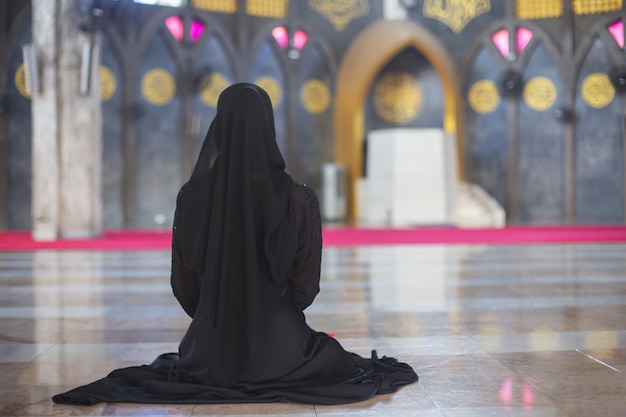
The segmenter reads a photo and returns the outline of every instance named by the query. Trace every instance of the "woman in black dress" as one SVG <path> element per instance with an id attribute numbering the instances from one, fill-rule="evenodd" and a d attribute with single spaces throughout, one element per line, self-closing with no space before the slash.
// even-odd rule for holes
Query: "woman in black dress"
<path id="1" fill-rule="evenodd" d="M 393 392 L 400 386 L 418 380 L 411 366 L 388 357 L 367 359 L 346 351 L 334 338 L 311 329 L 306 323 L 303 311 L 313 301 L 319 290 L 321 252 L 322 248 L 320 215 L 316 194 L 309 188 L 294 182 L 285 171 L 285 164 L 275 140 L 273 112 L 268 94 L 257 85 L 241 83 L 230 86 L 220 95 L 216 115 L 210 127 L 191 177 L 178 193 L 173 231 L 171 282 L 174 294 L 192 321 L 179 346 L 179 353 L 162 354 L 152 364 L 115 370 L 104 379 L 53 397 L 54 402 L 69 404 L 95 404 L 99 402 L 186 403 L 260 402 L 287 401 L 318 404 L 338 404 L 362 401 L 374 395 Z"/>

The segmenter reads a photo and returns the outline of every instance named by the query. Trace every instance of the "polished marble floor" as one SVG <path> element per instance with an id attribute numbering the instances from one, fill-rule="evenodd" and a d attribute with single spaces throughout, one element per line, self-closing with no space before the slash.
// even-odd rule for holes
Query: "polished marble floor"
<path id="1" fill-rule="evenodd" d="M 80 416 L 84 415 L 149 416 L 404 416 L 435 417 L 566 416 L 626 417 L 626 244 L 603 245 L 415 246 L 377 246 L 324 249 L 322 291 L 306 314 L 311 327 L 333 333 L 346 349 L 369 356 L 371 348 L 412 364 L 421 380 L 393 394 L 346 406 L 318 406 L 295 404 L 201 405 L 172 406 L 105 404 L 89 407 L 53 405 L 51 395 L 102 377 L 114 368 L 150 362 L 159 352 L 174 351 L 189 321 L 171 294 L 169 286 L 169 253 L 160 251 L 141 252 L 55 251 L 0 253 L 0 416 Z"/>

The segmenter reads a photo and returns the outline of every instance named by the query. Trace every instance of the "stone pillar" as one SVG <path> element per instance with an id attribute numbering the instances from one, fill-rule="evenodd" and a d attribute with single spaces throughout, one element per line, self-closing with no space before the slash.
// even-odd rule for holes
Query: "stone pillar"
<path id="1" fill-rule="evenodd" d="M 36 58 L 39 89 L 32 92 L 32 121 L 33 125 L 32 148 L 32 208 L 33 222 L 32 235 L 35 240 L 52 240 L 58 238 L 85 238 L 99 235 L 101 231 L 101 112 L 99 80 L 99 44 L 97 34 L 84 32 L 78 28 L 75 8 L 78 3 L 73 0 L 32 0 L 33 44 Z M 81 67 L 84 44 L 92 45 L 91 80 L 87 94 L 80 91 Z"/>

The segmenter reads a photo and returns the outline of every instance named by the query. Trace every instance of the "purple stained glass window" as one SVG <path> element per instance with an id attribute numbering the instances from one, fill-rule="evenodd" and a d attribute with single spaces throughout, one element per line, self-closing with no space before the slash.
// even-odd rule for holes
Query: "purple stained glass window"
<path id="1" fill-rule="evenodd" d="M 624 48 L 624 28 L 623 21 L 620 19 L 610 24 L 607 28 L 611 35 L 620 47 L 620 48 Z"/>
<path id="2" fill-rule="evenodd" d="M 204 23 L 200 21 L 196 20 L 195 20 L 191 22 L 190 33 L 190 38 L 192 42 L 197 42 L 198 40 L 201 36 L 204 31 L 205 27 Z"/>
<path id="3" fill-rule="evenodd" d="M 287 29 L 285 27 L 279 26 L 277 27 L 276 27 L 272 30 L 272 34 L 275 39 L 281 48 L 286 49 L 288 45 L 289 42 Z"/>
<path id="4" fill-rule="evenodd" d="M 183 22 L 180 16 L 171 16 L 165 19 L 165 23 L 167 27 L 171 33 L 174 38 L 179 41 L 183 39 L 184 31 Z"/>
<path id="5" fill-rule="evenodd" d="M 516 40 L 517 50 L 519 53 L 523 52 L 526 47 L 532 38 L 534 33 L 528 29 L 520 26 L 517 30 L 517 35 Z"/>
<path id="6" fill-rule="evenodd" d="M 505 29 L 501 29 L 493 34 L 491 38 L 494 44 L 501 53 L 503 57 L 508 58 L 509 56 L 509 32 Z"/>

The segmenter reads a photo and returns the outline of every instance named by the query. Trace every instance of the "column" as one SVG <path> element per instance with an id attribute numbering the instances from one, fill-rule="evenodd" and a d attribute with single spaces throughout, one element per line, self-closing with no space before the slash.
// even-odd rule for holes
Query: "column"
<path id="1" fill-rule="evenodd" d="M 35 240 L 52 240 L 58 238 L 87 238 L 99 235 L 101 231 L 101 107 L 99 95 L 99 58 L 97 34 L 79 29 L 80 13 L 75 8 L 79 4 L 72 0 L 32 0 L 33 40 L 39 84 L 38 90 L 32 93 L 33 136 L 32 141 L 32 167 L 33 181 L 32 208 L 33 222 L 32 235 Z M 81 91 L 81 72 L 82 68 L 89 68 L 90 82 L 86 91 Z M 83 61 L 85 45 L 91 45 L 92 60 Z M 84 62 L 91 63 L 85 67 Z"/>

